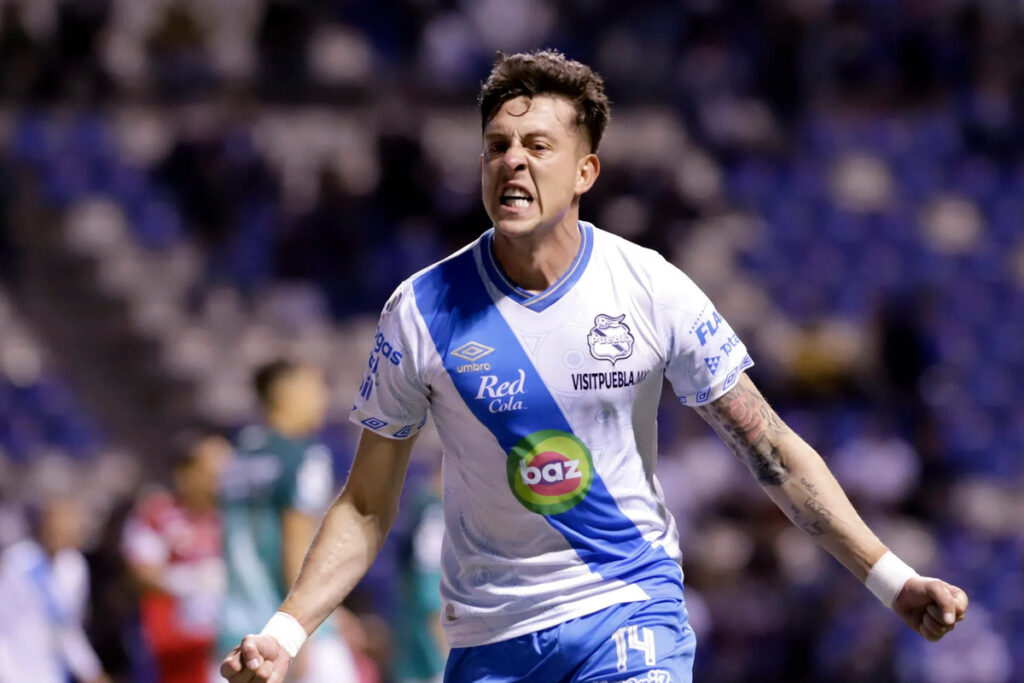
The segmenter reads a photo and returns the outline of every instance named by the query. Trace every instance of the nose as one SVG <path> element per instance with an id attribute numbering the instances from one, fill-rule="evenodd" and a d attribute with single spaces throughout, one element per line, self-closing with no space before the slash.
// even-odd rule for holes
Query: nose
<path id="1" fill-rule="evenodd" d="M 503 165 L 509 170 L 514 172 L 520 170 L 525 169 L 526 159 L 524 147 L 517 141 L 514 141 L 506 151 L 503 157 Z"/>

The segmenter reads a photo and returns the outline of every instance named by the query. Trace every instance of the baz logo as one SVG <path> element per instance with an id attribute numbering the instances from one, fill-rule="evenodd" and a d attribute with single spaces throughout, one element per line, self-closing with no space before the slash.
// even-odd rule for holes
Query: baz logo
<path id="1" fill-rule="evenodd" d="M 571 509 L 586 497 L 593 483 L 594 471 L 591 455 L 586 446 L 573 434 L 559 430 L 540 430 L 524 438 L 510 451 L 507 462 L 508 481 L 514 495 L 528 509 L 541 515 L 554 515 Z"/>
<path id="2" fill-rule="evenodd" d="M 471 362 L 456 366 L 457 373 L 490 371 L 491 367 L 490 363 L 477 363 L 478 360 L 492 353 L 496 349 L 474 341 L 470 341 L 451 352 L 453 356 Z"/>
<path id="3" fill-rule="evenodd" d="M 519 369 L 517 380 L 499 382 L 499 378 L 495 375 L 481 375 L 479 388 L 475 398 L 479 400 L 487 400 L 489 413 L 499 413 L 517 411 L 525 409 L 522 402 L 518 397 L 525 393 L 525 378 L 526 374 L 523 369 Z"/>
<path id="4" fill-rule="evenodd" d="M 597 360 L 608 360 L 614 365 L 616 361 L 628 357 L 632 354 L 634 339 L 629 327 L 623 323 L 625 313 L 615 317 L 603 314 L 595 317 L 595 326 L 591 330 L 587 338 L 591 355 Z"/>

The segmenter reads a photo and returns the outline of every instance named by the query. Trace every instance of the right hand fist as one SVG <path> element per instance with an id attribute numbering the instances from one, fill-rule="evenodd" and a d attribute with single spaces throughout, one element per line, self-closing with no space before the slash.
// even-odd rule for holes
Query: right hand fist
<path id="1" fill-rule="evenodd" d="M 269 635 L 248 635 L 242 641 L 239 647 L 234 648 L 224 660 L 220 668 L 220 674 L 231 683 L 283 683 L 291 661 L 289 654 L 281 647 L 276 639 Z"/>

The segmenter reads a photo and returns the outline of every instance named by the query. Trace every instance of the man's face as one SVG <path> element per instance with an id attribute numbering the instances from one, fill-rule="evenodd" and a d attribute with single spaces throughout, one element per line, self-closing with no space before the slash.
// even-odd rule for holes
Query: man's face
<path id="1" fill-rule="evenodd" d="M 280 403 L 310 431 L 315 431 L 321 428 L 325 419 L 328 406 L 329 393 L 322 372 L 316 367 L 309 365 L 302 365 L 279 380 L 274 388 L 274 401 Z"/>
<path id="2" fill-rule="evenodd" d="M 596 178 L 599 168 L 596 155 L 590 154 L 586 131 L 575 125 L 576 113 L 573 103 L 563 97 L 543 95 L 531 98 L 523 96 L 505 102 L 484 128 L 481 160 L 482 194 L 484 206 L 496 229 L 508 237 L 526 236 L 540 229 L 549 229 L 563 220 L 572 207 L 576 198 L 588 190 Z"/>
<path id="3" fill-rule="evenodd" d="M 179 496 L 190 502 L 203 505 L 215 503 L 217 494 L 219 478 L 225 464 L 230 458 L 232 453 L 230 443 L 222 437 L 210 435 L 204 438 L 193 446 L 192 459 L 177 469 L 174 476 Z"/>
<path id="4" fill-rule="evenodd" d="M 68 549 L 77 549 L 81 547 L 84 536 L 84 529 L 82 509 L 74 499 L 66 498 L 54 498 L 45 503 L 40 531 L 40 542 L 51 554 Z"/>

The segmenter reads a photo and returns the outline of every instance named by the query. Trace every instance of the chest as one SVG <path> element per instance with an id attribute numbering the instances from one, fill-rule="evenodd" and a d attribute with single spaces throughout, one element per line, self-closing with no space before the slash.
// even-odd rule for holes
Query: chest
<path id="1" fill-rule="evenodd" d="M 441 360 L 443 366 L 436 369 L 451 376 L 459 393 L 472 409 L 496 416 L 528 411 L 538 403 L 537 396 L 541 392 L 573 410 L 585 405 L 606 415 L 613 411 L 626 412 L 641 397 L 659 392 L 664 368 L 664 346 L 648 299 L 635 292 L 617 290 L 612 286 L 580 288 L 543 312 L 532 311 L 508 299 L 496 302 L 494 314 L 469 327 Z"/>
<path id="2" fill-rule="evenodd" d="M 172 562 L 190 562 L 218 556 L 221 546 L 220 525 L 213 516 L 190 517 L 183 513 L 165 519 L 158 530 L 170 552 Z"/>

